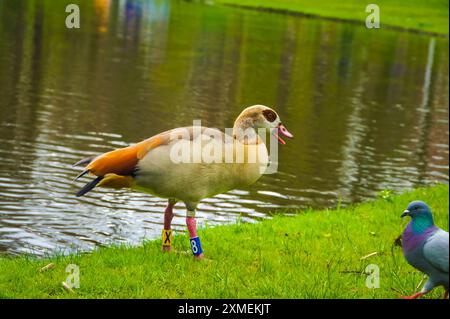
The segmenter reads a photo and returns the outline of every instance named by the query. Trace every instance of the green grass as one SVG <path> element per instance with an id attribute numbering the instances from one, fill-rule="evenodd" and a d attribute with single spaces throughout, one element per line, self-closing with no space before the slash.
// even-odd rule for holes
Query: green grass
<path id="1" fill-rule="evenodd" d="M 366 6 L 371 3 L 377 4 L 380 9 L 380 17 L 381 29 L 385 26 L 391 26 L 414 30 L 448 35 L 449 29 L 449 0 L 432 0 L 428 1 L 418 0 L 384 0 L 372 1 L 350 0 L 323 0 L 319 1 L 303 0 L 213 0 L 214 3 L 220 4 L 244 6 L 254 8 L 260 8 L 287 11 L 314 15 L 329 18 L 335 18 L 347 20 L 360 21 L 363 26 L 368 15 L 365 11 Z"/>
<path id="2" fill-rule="evenodd" d="M 189 245 L 187 235 L 181 234 L 174 237 L 174 249 L 180 253 L 163 254 L 160 250 L 161 241 L 147 241 L 140 247 L 119 247 L 101 248 L 95 252 L 65 257 L 61 256 L 42 260 L 29 257 L 0 258 L 0 297 L 7 298 L 396 298 L 401 294 L 412 294 L 423 276 L 405 262 L 400 247 L 393 245 L 394 239 L 401 233 L 407 222 L 399 216 L 411 200 L 422 199 L 432 207 L 437 225 L 448 230 L 449 218 L 448 185 L 439 185 L 428 188 L 419 189 L 400 195 L 392 195 L 387 191 L 377 200 L 337 210 L 310 211 L 300 212 L 294 216 L 276 216 L 272 219 L 255 224 L 239 223 L 231 225 L 202 229 L 199 232 L 207 259 L 198 262 L 188 253 Z M 65 267 L 73 263 L 80 267 L 80 287 L 73 293 L 66 291 L 61 284 L 66 279 Z M 363 273 L 368 264 L 378 265 L 380 272 L 380 288 L 370 289 L 365 286 L 366 277 Z M 53 261 L 56 268 L 42 272 L 38 269 Z M 444 290 L 438 287 L 429 297 L 440 297 Z M 360 258 L 376 252 L 373 256 L 366 259 Z"/>

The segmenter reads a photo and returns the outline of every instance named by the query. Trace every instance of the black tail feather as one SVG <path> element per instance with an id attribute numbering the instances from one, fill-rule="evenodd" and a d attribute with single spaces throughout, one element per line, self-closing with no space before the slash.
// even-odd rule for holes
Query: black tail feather
<path id="1" fill-rule="evenodd" d="M 104 177 L 103 176 L 99 176 L 93 180 L 92 181 L 88 183 L 82 188 L 77 192 L 76 196 L 79 197 L 84 195 L 93 189 Z"/>
<path id="2" fill-rule="evenodd" d="M 76 177 L 74 180 L 76 180 L 80 178 L 86 174 L 89 173 L 89 170 L 85 170 L 78 175 Z"/>
<path id="3" fill-rule="evenodd" d="M 83 159 L 79 161 L 74 164 L 73 165 L 73 166 L 86 165 L 93 161 L 96 157 L 96 156 L 92 157 L 91 157 Z"/>

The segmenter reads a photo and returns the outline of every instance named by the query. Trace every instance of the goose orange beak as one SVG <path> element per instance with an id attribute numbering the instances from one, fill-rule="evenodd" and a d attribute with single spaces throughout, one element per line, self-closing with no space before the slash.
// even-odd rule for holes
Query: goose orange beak
<path id="1" fill-rule="evenodd" d="M 287 143 L 279 136 L 282 135 L 289 138 L 293 138 L 293 136 L 287 129 L 284 125 L 280 123 L 278 126 L 278 129 L 275 133 L 274 131 L 274 135 L 276 138 L 277 136 L 278 142 L 284 145 Z"/>

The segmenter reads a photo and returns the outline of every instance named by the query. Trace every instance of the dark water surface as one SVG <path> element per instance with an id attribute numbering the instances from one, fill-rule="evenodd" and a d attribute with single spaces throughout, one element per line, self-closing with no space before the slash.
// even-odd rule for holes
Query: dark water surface
<path id="1" fill-rule="evenodd" d="M 449 183 L 448 157 L 449 69 L 448 39 L 387 30 L 366 30 L 364 26 L 173 1 L 71 1 L 81 4 L 81 29 L 65 29 L 65 1 L 0 1 L 0 251 L 14 254 L 28 252 L 39 255 L 57 251 L 88 250 L 98 245 L 123 242 L 137 244 L 144 238 L 159 238 L 162 229 L 164 200 L 135 192 L 99 190 L 79 199 L 73 195 L 84 182 L 72 182 L 78 171 L 71 166 L 76 160 L 136 142 L 170 128 L 191 125 L 193 119 L 201 119 L 204 125 L 220 128 L 230 127 L 244 105 L 263 104 L 274 107 L 295 138 L 280 148 L 280 172 L 260 179 L 250 190 L 237 190 L 205 200 L 199 207 L 200 224 L 212 225 L 233 222 L 241 214 L 244 221 L 253 221 L 270 216 L 271 211 L 296 207 L 335 207 L 340 197 L 345 204 L 372 198 L 382 189 L 402 190 L 437 182 Z M 177 230 L 184 230 L 184 207 L 179 205 L 174 223 Z"/>

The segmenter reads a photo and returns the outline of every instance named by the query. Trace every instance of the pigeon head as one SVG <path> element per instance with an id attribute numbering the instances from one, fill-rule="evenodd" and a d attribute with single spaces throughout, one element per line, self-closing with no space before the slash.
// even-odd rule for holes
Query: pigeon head
<path id="1" fill-rule="evenodd" d="M 410 216 L 414 222 L 414 220 L 421 220 L 429 222 L 429 224 L 433 225 L 434 224 L 432 215 L 430 207 L 425 203 L 421 201 L 414 201 L 408 204 L 408 206 L 401 216 L 401 217 Z"/>

